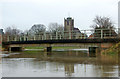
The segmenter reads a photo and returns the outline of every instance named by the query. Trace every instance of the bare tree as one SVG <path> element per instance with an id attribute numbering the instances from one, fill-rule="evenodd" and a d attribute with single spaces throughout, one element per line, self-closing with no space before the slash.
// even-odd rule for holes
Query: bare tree
<path id="1" fill-rule="evenodd" d="M 21 32 L 22 31 L 14 27 L 7 27 L 5 30 L 5 34 L 8 35 L 12 36 L 19 35 Z"/>
<path id="2" fill-rule="evenodd" d="M 91 27 L 95 29 L 96 28 L 104 28 L 111 29 L 109 28 L 113 29 L 114 28 L 114 24 L 109 17 L 106 17 L 96 16 L 93 21 L 94 23 Z"/>
<path id="3" fill-rule="evenodd" d="M 62 24 L 54 23 L 50 23 L 48 27 L 48 31 L 53 33 L 58 32 L 64 32 L 64 28 Z"/>
<path id="4" fill-rule="evenodd" d="M 103 37 L 106 37 L 117 36 L 117 34 L 114 29 L 114 24 L 109 17 L 106 17 L 96 16 L 93 21 L 95 23 L 91 26 L 94 30 L 94 35 L 93 33 L 94 37 L 101 37 L 101 30 L 103 30 Z"/>
<path id="5" fill-rule="evenodd" d="M 61 38 L 65 37 L 64 36 L 64 28 L 62 24 L 54 23 L 50 23 L 48 27 L 48 33 L 52 35 L 52 37 L 58 37 L 58 39 Z"/>
<path id="6" fill-rule="evenodd" d="M 30 34 L 37 34 L 42 33 L 46 31 L 46 27 L 42 24 L 36 24 L 38 25 L 33 25 L 29 31 Z"/>
<path id="7" fill-rule="evenodd" d="M 5 32 L 4 36 L 3 41 L 7 41 L 9 38 L 10 41 L 17 40 L 18 40 L 20 35 L 22 32 L 21 30 L 17 29 L 18 28 L 11 26 L 13 27 L 7 27 L 5 30 Z"/>

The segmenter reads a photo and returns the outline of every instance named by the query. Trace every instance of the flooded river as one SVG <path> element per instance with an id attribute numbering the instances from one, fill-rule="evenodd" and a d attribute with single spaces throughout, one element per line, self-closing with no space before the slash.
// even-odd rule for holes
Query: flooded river
<path id="1" fill-rule="evenodd" d="M 62 50 L 62 51 L 59 50 L 53 51 L 50 53 L 45 52 L 41 51 L 27 51 L 29 50 L 22 52 L 18 52 L 3 54 L 2 65 L 2 76 L 5 77 L 118 77 L 118 57 L 116 56 L 109 56 L 97 54 L 89 54 L 87 50 L 72 50 L 66 51 Z"/>

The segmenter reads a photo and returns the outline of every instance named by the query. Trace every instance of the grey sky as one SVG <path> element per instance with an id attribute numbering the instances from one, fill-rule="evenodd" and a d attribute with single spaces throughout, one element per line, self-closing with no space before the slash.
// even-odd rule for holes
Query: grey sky
<path id="1" fill-rule="evenodd" d="M 9 26 L 14 26 L 20 29 L 24 30 L 28 30 L 32 25 L 37 24 L 44 24 L 45 26 L 49 26 L 47 25 L 52 22 L 56 22 L 60 24 L 64 24 L 64 18 L 68 17 L 68 12 L 70 15 L 70 16 L 74 18 L 75 22 L 75 27 L 77 27 L 80 29 L 90 29 L 90 25 L 94 24 L 92 22 L 92 21 L 95 17 L 97 15 L 101 16 L 105 16 L 110 17 L 117 27 L 118 21 L 118 1 L 120 0 L 1 0 L 0 5 L 0 10 L 2 19 L 0 19 L 1 23 L 0 23 L 2 27 L 0 27 L 1 28 L 5 28 Z"/>

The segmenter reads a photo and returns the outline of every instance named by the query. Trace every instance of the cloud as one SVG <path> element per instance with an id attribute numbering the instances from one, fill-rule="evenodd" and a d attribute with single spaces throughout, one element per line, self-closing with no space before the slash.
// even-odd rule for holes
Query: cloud
<path id="1" fill-rule="evenodd" d="M 85 25 L 88 29 L 90 24 L 91 26 L 93 18 L 97 15 L 102 16 L 109 16 L 113 18 L 113 21 L 117 22 L 117 8 L 118 0 L 83 0 L 0 0 L 3 2 L 2 11 L 3 15 L 1 16 L 3 17 L 2 21 L 3 23 L 1 24 L 5 27 L 13 25 L 13 24 L 16 25 L 22 29 L 26 29 L 32 25 L 32 24 L 37 23 L 41 23 L 47 25 L 51 22 L 54 22 L 63 23 L 63 19 L 64 17 L 68 17 L 68 12 L 70 13 L 71 17 L 73 17 L 75 20 L 75 26 L 79 26 L 81 30 L 86 28 L 84 27 Z"/>

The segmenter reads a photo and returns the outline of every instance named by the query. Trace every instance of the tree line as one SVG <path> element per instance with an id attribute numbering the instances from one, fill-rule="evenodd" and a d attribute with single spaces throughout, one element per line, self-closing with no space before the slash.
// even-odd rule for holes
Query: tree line
<path id="1" fill-rule="evenodd" d="M 5 35 L 13 36 L 14 38 L 14 36 L 26 34 L 27 35 L 33 35 L 33 36 L 37 34 L 44 33 L 48 33 L 55 34 L 57 32 L 64 32 L 64 26 L 62 24 L 54 23 L 50 23 L 47 28 L 45 25 L 41 24 L 36 24 L 32 26 L 29 30 L 24 31 L 24 32 L 15 27 L 7 27 L 5 30 Z M 114 24 L 109 17 L 105 17 L 97 16 L 93 19 L 93 25 L 89 26 L 92 28 L 93 28 L 94 32 L 92 35 L 96 37 L 100 37 L 100 35 L 101 31 L 98 29 L 107 29 L 103 31 L 103 35 L 105 35 L 109 37 L 111 35 L 106 35 L 111 32 L 113 36 L 114 35 L 117 36 L 117 34 L 114 29 L 115 28 Z"/>
<path id="2" fill-rule="evenodd" d="M 26 34 L 29 35 L 35 35 L 46 32 L 47 33 L 54 33 L 59 31 L 62 32 L 64 31 L 64 28 L 62 24 L 54 23 L 50 23 L 48 27 L 48 31 L 46 28 L 47 28 L 45 25 L 41 24 L 36 24 L 32 26 L 29 30 L 25 30 L 24 32 L 21 30 L 15 27 L 7 27 L 5 30 L 5 35 L 13 36 Z"/>

